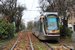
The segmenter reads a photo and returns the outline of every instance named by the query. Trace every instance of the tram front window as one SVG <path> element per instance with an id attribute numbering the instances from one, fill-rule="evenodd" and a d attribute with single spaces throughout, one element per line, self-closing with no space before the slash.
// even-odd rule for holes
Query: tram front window
<path id="1" fill-rule="evenodd" d="M 58 22 L 56 18 L 46 18 L 46 28 L 49 30 L 58 30 Z"/>

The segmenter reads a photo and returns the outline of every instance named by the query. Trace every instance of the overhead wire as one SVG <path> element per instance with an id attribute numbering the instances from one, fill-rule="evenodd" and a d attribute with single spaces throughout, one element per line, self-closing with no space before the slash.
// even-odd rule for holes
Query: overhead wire
<path id="1" fill-rule="evenodd" d="M 34 4 L 35 0 L 33 0 L 32 6 L 31 7 L 31 11 Z M 30 17 L 31 12 L 30 10 L 29 17 Z"/>
<path id="2" fill-rule="evenodd" d="M 32 10 L 35 0 L 34 0 L 31 7 L 31 10 L 26 10 L 29 11 L 30 11 L 29 16 L 27 17 L 30 17 L 31 11 L 37 11 L 35 14 L 37 14 L 39 10 L 40 9 L 36 10 Z M 31 18 L 27 18 L 27 19 L 31 19 Z"/>

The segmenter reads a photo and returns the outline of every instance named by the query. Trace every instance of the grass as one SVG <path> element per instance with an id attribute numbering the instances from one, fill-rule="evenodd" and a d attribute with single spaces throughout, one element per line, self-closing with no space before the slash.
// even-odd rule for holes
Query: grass
<path id="1" fill-rule="evenodd" d="M 1 39 L 0 38 L 0 43 L 5 41 Z"/>
<path id="2" fill-rule="evenodd" d="M 60 42 L 62 42 L 63 44 L 72 45 L 75 49 L 75 46 L 73 46 L 72 42 L 75 42 L 75 40 L 73 40 L 68 38 L 66 39 L 61 39 Z"/>
<path id="3" fill-rule="evenodd" d="M 35 47 L 34 45 L 35 49 L 42 50 L 47 50 L 47 48 L 40 42 L 41 43 L 35 42 L 34 41 Z"/>
<path id="4" fill-rule="evenodd" d="M 58 44 L 49 44 L 52 46 L 56 46 Z"/>
<path id="5" fill-rule="evenodd" d="M 18 33 L 19 34 L 15 34 L 15 37 L 11 39 L 7 45 L 6 46 L 12 41 L 20 34 Z"/>
<path id="6" fill-rule="evenodd" d="M 14 40 L 20 33 L 14 34 L 14 37 L 9 40 L 6 40 L 9 42 L 5 44 L 0 48 L 5 48 L 8 44 Z M 5 42 L 5 40 L 1 40 L 0 43 Z"/>
<path id="7" fill-rule="evenodd" d="M 71 42 L 75 42 L 75 40 L 73 40 L 68 38 L 66 39 L 62 39 L 59 41 Z"/>

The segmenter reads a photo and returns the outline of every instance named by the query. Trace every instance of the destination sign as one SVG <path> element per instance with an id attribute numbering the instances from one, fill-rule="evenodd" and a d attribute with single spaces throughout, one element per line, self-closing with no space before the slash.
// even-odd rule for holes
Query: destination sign
<path id="1" fill-rule="evenodd" d="M 49 18 L 49 21 L 56 21 L 56 18 Z"/>
<path id="2" fill-rule="evenodd" d="M 55 17 L 55 15 L 50 15 L 47 17 Z"/>

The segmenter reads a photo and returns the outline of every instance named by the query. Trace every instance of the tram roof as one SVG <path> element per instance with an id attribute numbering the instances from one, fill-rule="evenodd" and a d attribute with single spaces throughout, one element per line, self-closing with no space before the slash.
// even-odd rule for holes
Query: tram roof
<path id="1" fill-rule="evenodd" d="M 58 13 L 53 11 L 54 12 L 44 12 L 43 15 L 53 14 L 58 15 Z"/>

